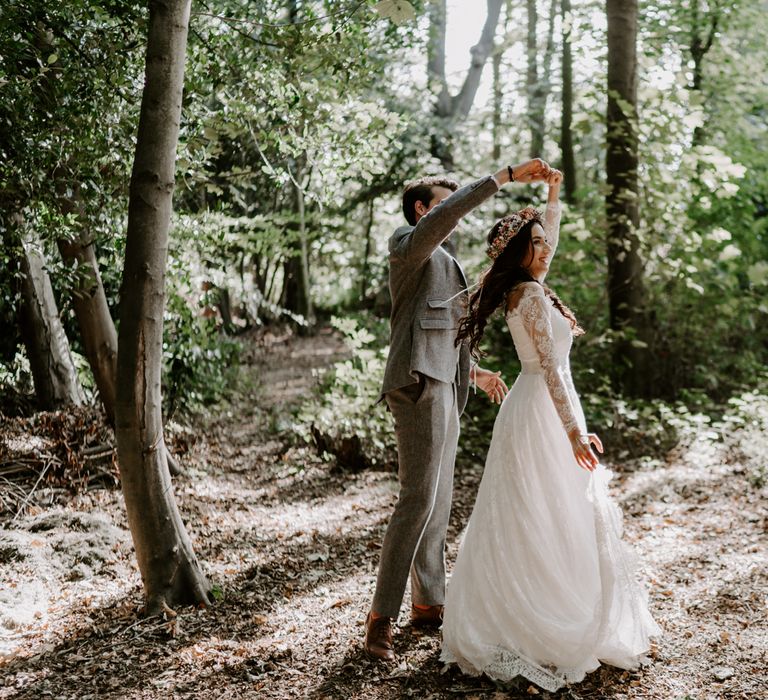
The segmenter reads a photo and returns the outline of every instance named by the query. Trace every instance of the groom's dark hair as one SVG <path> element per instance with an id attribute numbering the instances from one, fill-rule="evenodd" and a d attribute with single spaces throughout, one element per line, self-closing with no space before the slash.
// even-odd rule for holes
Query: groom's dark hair
<path id="1" fill-rule="evenodd" d="M 416 225 L 416 217 L 415 206 L 417 202 L 422 202 L 423 206 L 427 206 L 433 197 L 432 187 L 444 187 L 454 192 L 459 188 L 459 183 L 449 178 L 442 176 L 430 176 L 423 177 L 408 183 L 404 190 L 402 200 L 402 208 L 404 216 L 410 225 Z"/>

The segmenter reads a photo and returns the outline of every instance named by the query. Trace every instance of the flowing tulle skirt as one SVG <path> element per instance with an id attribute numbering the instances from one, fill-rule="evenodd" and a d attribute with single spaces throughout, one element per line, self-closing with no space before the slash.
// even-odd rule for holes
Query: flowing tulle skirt
<path id="1" fill-rule="evenodd" d="M 650 646 L 649 638 L 660 633 L 648 610 L 646 591 L 637 581 L 632 550 L 622 540 L 621 512 L 607 494 L 610 472 L 601 466 L 591 474 L 578 467 L 541 374 L 520 374 L 497 415 L 483 478 L 447 592 L 443 632 L 442 660 L 458 663 L 463 671 L 474 675 L 484 673 L 497 680 L 510 680 L 519 674 L 552 692 L 567 682 L 577 682 L 603 662 L 623 668 L 633 668 L 643 661 Z M 571 401 L 584 429 L 582 411 L 574 394 Z"/>

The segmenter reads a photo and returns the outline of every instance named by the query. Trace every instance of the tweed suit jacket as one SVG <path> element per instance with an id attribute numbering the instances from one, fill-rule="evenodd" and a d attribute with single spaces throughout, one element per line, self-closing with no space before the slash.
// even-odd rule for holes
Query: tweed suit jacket
<path id="1" fill-rule="evenodd" d="M 389 241 L 389 283 L 392 301 L 390 324 L 390 345 L 381 395 L 417 382 L 419 373 L 442 382 L 456 382 L 458 390 L 457 402 L 461 413 L 465 405 L 468 394 L 470 359 L 467 345 L 454 346 L 459 321 L 466 311 L 467 282 L 460 263 L 442 247 L 462 217 L 498 191 L 498 186 L 490 175 L 456 191 L 419 220 L 415 226 L 404 226 L 397 229 Z"/>

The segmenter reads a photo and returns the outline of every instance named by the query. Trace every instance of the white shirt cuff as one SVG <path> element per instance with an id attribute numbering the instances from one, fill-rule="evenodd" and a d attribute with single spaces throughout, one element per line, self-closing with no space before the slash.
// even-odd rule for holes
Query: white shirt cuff
<path id="1" fill-rule="evenodd" d="M 490 176 L 495 183 L 498 189 L 501 189 L 502 185 L 501 184 L 496 177 L 495 173 Z"/>

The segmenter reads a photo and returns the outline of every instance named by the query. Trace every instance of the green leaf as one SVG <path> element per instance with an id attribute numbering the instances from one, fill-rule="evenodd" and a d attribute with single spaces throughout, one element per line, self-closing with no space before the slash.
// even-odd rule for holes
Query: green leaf
<path id="1" fill-rule="evenodd" d="M 48 65 L 55 63 L 58 59 L 58 54 L 54 53 L 53 53 L 48 56 L 47 61 Z"/>
<path id="2" fill-rule="evenodd" d="M 760 261 L 750 266 L 747 271 L 747 275 L 752 285 L 757 286 L 761 286 L 768 283 L 768 263 L 764 261 Z"/>

